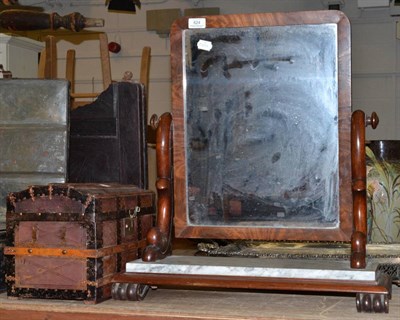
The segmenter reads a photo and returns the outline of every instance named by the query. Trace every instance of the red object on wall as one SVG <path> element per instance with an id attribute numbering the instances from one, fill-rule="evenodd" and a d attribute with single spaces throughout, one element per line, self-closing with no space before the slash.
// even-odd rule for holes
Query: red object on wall
<path id="1" fill-rule="evenodd" d="M 121 48 L 121 45 L 116 42 L 110 42 L 108 45 L 108 47 L 109 51 L 113 53 L 117 53 L 120 52 Z"/>

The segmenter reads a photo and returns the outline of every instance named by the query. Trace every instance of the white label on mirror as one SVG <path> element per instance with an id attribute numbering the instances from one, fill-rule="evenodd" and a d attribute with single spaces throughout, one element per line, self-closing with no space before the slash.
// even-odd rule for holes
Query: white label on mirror
<path id="1" fill-rule="evenodd" d="M 203 40 L 199 40 L 197 44 L 197 48 L 200 50 L 210 51 L 212 48 L 212 43 L 209 41 Z"/>
<path id="2" fill-rule="evenodd" d="M 188 21 L 188 28 L 191 29 L 202 28 L 206 28 L 206 19 L 204 18 L 189 18 Z"/>

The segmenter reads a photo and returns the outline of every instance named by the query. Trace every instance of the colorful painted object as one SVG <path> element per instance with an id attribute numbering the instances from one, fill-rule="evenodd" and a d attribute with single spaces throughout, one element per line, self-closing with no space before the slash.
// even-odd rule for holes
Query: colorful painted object
<path id="1" fill-rule="evenodd" d="M 400 141 L 390 140 L 378 140 L 369 142 L 366 147 L 367 165 L 367 191 L 368 213 L 368 241 L 371 243 L 400 243 Z"/>

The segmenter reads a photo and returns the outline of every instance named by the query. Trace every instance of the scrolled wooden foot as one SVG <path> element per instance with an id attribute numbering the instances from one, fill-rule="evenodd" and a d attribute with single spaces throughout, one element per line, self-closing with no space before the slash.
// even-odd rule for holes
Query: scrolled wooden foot
<path id="1" fill-rule="evenodd" d="M 132 301 L 140 301 L 144 299 L 148 292 L 150 288 L 148 285 L 140 284 L 129 284 L 127 288 L 127 300 Z"/>
<path id="2" fill-rule="evenodd" d="M 379 313 L 388 313 L 389 311 L 389 298 L 387 294 L 382 294 L 362 293 L 358 293 L 356 297 L 356 307 L 358 312 L 363 312 L 372 313 L 370 312 Z"/>
<path id="3" fill-rule="evenodd" d="M 112 286 L 112 290 L 111 294 L 113 299 L 117 300 L 140 301 L 144 299 L 148 292 L 150 288 L 150 286 L 144 284 L 128 283 L 114 283 Z"/>
<path id="4" fill-rule="evenodd" d="M 361 300 L 361 305 L 364 312 L 372 312 L 372 298 L 370 294 L 364 294 Z"/>
<path id="5" fill-rule="evenodd" d="M 117 300 L 127 300 L 127 289 L 129 284 L 127 283 L 120 283 L 116 291 L 116 294 Z"/>
<path id="6" fill-rule="evenodd" d="M 112 299 L 117 300 L 118 300 L 117 296 L 118 288 L 120 284 L 121 283 L 114 283 L 112 284 L 111 295 Z"/>
<path id="7" fill-rule="evenodd" d="M 379 313 L 383 312 L 383 302 L 381 298 L 381 295 L 376 294 L 373 296 L 372 303 L 372 307 L 374 311 L 375 312 Z"/>
<path id="8" fill-rule="evenodd" d="M 361 294 L 359 293 L 357 293 L 356 298 L 356 306 L 357 312 L 362 312 L 361 298 Z"/>
<path id="9" fill-rule="evenodd" d="M 383 309 L 385 313 L 389 313 L 389 296 L 387 295 L 383 295 Z"/>

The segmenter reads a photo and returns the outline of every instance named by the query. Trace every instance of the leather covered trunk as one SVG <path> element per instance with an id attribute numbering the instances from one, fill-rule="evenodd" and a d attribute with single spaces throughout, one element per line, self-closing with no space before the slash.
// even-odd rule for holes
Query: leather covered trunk
<path id="1" fill-rule="evenodd" d="M 133 184 L 144 189 L 148 189 L 147 158 L 147 140 L 146 136 L 147 124 L 147 115 L 145 105 L 145 96 L 143 84 L 127 82 L 118 82 L 110 85 L 94 102 L 72 110 L 70 114 L 70 136 L 68 170 L 68 182 L 102 182 L 116 182 L 124 184 Z"/>
<path id="2" fill-rule="evenodd" d="M 7 220 L 6 246 L 4 250 L 7 293 L 9 297 L 28 298 L 69 299 L 83 300 L 87 303 L 96 303 L 111 297 L 111 279 L 117 273 L 125 271 L 126 262 L 139 258 L 146 243 L 146 234 L 153 225 L 155 209 L 155 196 L 152 191 L 144 190 L 132 185 L 108 184 L 53 184 L 53 185 L 33 187 L 23 191 L 10 194 L 7 199 Z"/>

